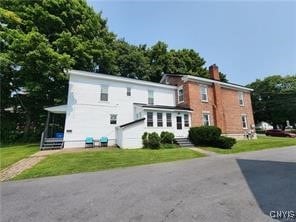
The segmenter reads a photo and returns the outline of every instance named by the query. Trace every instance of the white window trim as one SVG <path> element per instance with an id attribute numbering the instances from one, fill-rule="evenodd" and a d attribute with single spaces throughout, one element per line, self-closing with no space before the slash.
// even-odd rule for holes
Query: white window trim
<path id="1" fill-rule="evenodd" d="M 247 114 L 241 114 L 241 119 L 242 128 L 244 129 L 248 129 L 248 121 Z M 242 118 L 245 117 L 246 127 L 243 127 L 243 119 Z"/>
<path id="2" fill-rule="evenodd" d="M 172 115 L 173 117 L 172 113 L 168 113 L 167 112 L 165 116 L 166 120 L 166 127 L 171 128 L 173 126 L 172 119 Z M 170 114 L 171 118 L 170 116 L 170 122 L 171 126 L 168 126 L 167 122 L 168 124 L 168 121 L 167 114 Z"/>
<path id="3" fill-rule="evenodd" d="M 100 85 L 100 97 L 99 101 L 104 103 L 108 103 L 109 101 L 109 87 L 110 86 L 106 85 L 102 84 L 104 85 Z M 107 100 L 101 100 L 102 90 L 103 88 L 107 88 Z"/>
<path id="4" fill-rule="evenodd" d="M 204 117 L 203 119 L 204 115 L 208 115 L 209 119 L 208 117 L 209 125 L 210 127 L 211 125 L 211 115 L 209 111 L 203 111 L 202 114 L 202 122 L 203 126 L 207 126 L 205 125 L 204 124 Z"/>
<path id="5" fill-rule="evenodd" d="M 110 114 L 110 121 L 110 125 L 117 125 L 118 119 L 117 121 L 118 114 Z M 111 117 L 114 116 L 115 116 L 115 122 L 117 123 L 111 123 L 112 119 Z"/>
<path id="6" fill-rule="evenodd" d="M 204 102 L 208 102 L 208 86 L 204 85 L 200 85 L 200 93 L 201 101 Z M 202 94 L 203 96 L 202 89 L 203 88 L 207 89 L 206 90 L 205 93 L 206 91 L 205 96 L 206 94 L 206 100 L 203 99 Z"/>
<path id="7" fill-rule="evenodd" d="M 189 128 L 190 126 L 190 117 L 188 113 L 186 113 L 183 115 L 184 121 L 184 128 Z M 188 126 L 185 126 L 185 115 L 187 115 L 188 119 Z"/>
<path id="8" fill-rule="evenodd" d="M 178 98 L 177 97 L 178 103 L 183 103 L 184 101 L 184 90 L 183 86 L 179 86 L 181 87 L 178 87 L 177 92 L 177 96 Z M 183 100 L 179 100 L 179 94 L 180 96 L 179 91 L 182 90 L 183 90 Z"/>
<path id="9" fill-rule="evenodd" d="M 150 90 L 149 88 L 148 92 L 148 103 L 149 105 L 154 105 L 155 103 L 154 98 L 155 100 L 154 95 L 154 90 Z M 152 104 L 150 102 L 149 104 L 149 99 L 152 98 L 153 102 Z M 152 97 L 149 97 L 149 93 L 150 94 L 149 92 L 153 92 L 152 93 Z"/>
<path id="10" fill-rule="evenodd" d="M 240 91 L 238 92 L 239 102 L 240 107 L 241 106 L 245 106 L 244 97 L 244 92 Z M 241 95 L 242 97 L 242 104 L 240 103 L 241 99 Z"/>

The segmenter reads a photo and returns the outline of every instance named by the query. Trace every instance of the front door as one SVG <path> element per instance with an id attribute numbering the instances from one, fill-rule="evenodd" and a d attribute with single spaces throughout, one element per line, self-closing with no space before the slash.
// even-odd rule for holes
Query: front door
<path id="1" fill-rule="evenodd" d="M 176 119 L 176 124 L 177 130 L 182 130 L 182 116 L 177 116 Z"/>

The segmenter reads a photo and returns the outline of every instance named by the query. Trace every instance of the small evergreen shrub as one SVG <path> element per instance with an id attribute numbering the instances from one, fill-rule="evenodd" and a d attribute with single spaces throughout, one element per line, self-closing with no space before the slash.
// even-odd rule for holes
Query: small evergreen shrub
<path id="1" fill-rule="evenodd" d="M 173 133 L 165 131 L 162 131 L 160 135 L 162 145 L 163 144 L 173 144 L 174 142 L 174 138 L 175 138 Z"/>
<path id="2" fill-rule="evenodd" d="M 159 149 L 160 147 L 160 139 L 159 135 L 155 132 L 150 133 L 152 134 L 148 134 L 148 144 L 149 148 L 154 149 Z"/>
<path id="3" fill-rule="evenodd" d="M 220 148 L 225 149 L 229 149 L 236 143 L 236 139 L 234 138 L 227 137 L 223 136 L 220 136 L 214 143 L 213 145 Z"/>
<path id="4" fill-rule="evenodd" d="M 143 146 L 144 148 L 148 148 L 149 144 L 148 137 L 149 133 L 145 132 L 144 133 L 142 136 L 142 140 Z"/>
<path id="5" fill-rule="evenodd" d="M 200 127 L 194 127 L 190 128 L 189 133 L 189 138 L 194 145 L 213 145 L 214 143 L 215 140 L 216 142 L 219 138 L 221 134 L 221 129 L 217 127 L 213 126 L 202 126 Z"/>

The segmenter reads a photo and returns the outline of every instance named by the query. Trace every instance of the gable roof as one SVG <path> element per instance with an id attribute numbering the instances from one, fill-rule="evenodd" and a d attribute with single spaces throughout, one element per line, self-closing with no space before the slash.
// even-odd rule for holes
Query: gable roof
<path id="1" fill-rule="evenodd" d="M 176 86 L 159 83 L 157 83 L 149 81 L 135 79 L 126 77 L 111 75 L 99 73 L 90 72 L 78 70 L 69 70 L 67 73 L 71 75 L 77 75 L 87 77 L 100 79 L 107 80 L 115 81 L 119 82 L 130 83 L 139 85 L 143 85 L 148 86 L 161 88 L 172 89 L 177 89 L 177 87 Z"/>
<path id="2" fill-rule="evenodd" d="M 233 83 L 228 83 L 216 80 L 213 79 L 200 77 L 191 75 L 173 74 L 163 74 L 162 79 L 159 81 L 162 83 L 164 83 L 167 76 L 180 77 L 181 77 L 184 82 L 189 81 L 194 81 L 202 83 L 209 84 L 217 83 L 221 85 L 222 87 L 227 88 L 237 89 L 245 91 L 253 91 L 253 89 L 237 84 Z"/>

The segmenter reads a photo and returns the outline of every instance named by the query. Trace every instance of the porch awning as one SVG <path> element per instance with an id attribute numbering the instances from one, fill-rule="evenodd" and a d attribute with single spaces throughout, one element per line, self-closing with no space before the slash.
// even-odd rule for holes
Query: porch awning
<path id="1" fill-rule="evenodd" d="M 44 108 L 45 110 L 51 113 L 62 114 L 66 114 L 67 106 L 68 105 L 58 105 L 60 106 L 56 106 Z"/>

